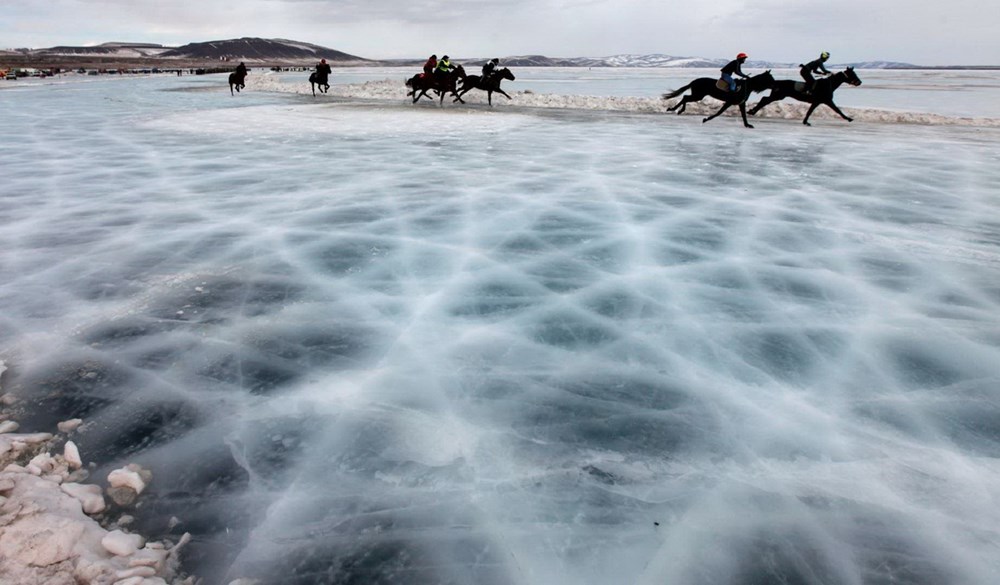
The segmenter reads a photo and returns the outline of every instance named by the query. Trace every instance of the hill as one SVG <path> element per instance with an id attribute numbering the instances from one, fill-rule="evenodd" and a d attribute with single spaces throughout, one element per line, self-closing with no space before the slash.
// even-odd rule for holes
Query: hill
<path id="1" fill-rule="evenodd" d="M 261 62 L 282 61 L 317 60 L 321 58 L 336 62 L 357 61 L 361 62 L 369 60 L 319 45 L 284 39 L 267 39 L 252 37 L 236 39 L 192 43 L 163 52 L 159 56 L 163 58 L 227 60 L 234 61 L 238 60 Z"/>

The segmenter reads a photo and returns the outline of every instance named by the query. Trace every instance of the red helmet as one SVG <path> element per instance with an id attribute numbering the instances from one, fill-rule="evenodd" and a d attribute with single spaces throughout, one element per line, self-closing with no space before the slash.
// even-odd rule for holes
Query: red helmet
<path id="1" fill-rule="evenodd" d="M 321 63 L 325 64 L 326 63 L 326 59 L 324 58 L 325 59 L 321 59 Z"/>
<path id="2" fill-rule="evenodd" d="M 737 59 L 744 59 L 748 58 L 748 54 L 742 52 L 737 55 Z"/>

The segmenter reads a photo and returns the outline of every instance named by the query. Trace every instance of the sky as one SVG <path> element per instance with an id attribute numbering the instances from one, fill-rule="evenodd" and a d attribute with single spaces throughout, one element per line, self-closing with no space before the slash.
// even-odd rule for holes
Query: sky
<path id="1" fill-rule="evenodd" d="M 925 0 L 753 0 L 674 1 L 670 0 L 59 0 L 0 0 L 0 48 L 92 45 L 108 42 L 144 42 L 175 46 L 189 43 L 245 37 L 281 38 L 312 43 L 369 59 L 420 58 L 432 53 L 471 58 L 536 54 L 554 57 L 599 57 L 622 54 L 653 54 L 722 58 L 746 51 L 753 60 L 801 62 L 829 50 L 832 63 L 883 60 L 926 65 L 1000 65 L 1000 38 L 995 0 L 953 0 L 944 3 Z"/>

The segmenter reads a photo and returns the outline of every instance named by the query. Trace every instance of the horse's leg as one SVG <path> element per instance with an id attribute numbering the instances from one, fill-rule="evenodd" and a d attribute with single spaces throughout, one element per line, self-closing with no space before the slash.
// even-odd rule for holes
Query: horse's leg
<path id="1" fill-rule="evenodd" d="M 679 106 L 680 109 L 675 112 L 679 115 L 685 111 L 688 102 L 694 103 L 700 101 L 700 99 L 694 99 L 693 95 L 685 96 L 679 104 L 675 105 L 675 108 Z"/>
<path id="2" fill-rule="evenodd" d="M 827 105 L 832 109 L 844 119 L 849 122 L 853 122 L 853 119 L 845 114 L 833 103 L 832 98 L 824 102 Z"/>
<path id="3" fill-rule="evenodd" d="M 496 91 L 496 92 L 501 94 L 508 98 L 509 99 L 513 99 L 507 94 L 502 89 L 498 88 L 494 90 Z"/>
<path id="4" fill-rule="evenodd" d="M 311 82 L 312 94 L 315 98 L 316 94 L 315 87 L 315 83 Z"/>
<path id="5" fill-rule="evenodd" d="M 746 128 L 754 128 L 754 126 L 750 124 L 747 119 L 746 104 L 745 100 L 739 103 L 739 107 L 743 122 Z"/>
<path id="6" fill-rule="evenodd" d="M 808 126 L 812 126 L 808 121 L 809 118 L 821 102 L 813 102 L 810 106 L 804 119 L 802 123 Z"/>
<path id="7" fill-rule="evenodd" d="M 776 101 L 779 101 L 780 98 L 775 98 L 772 94 L 762 98 L 750 111 L 749 114 L 753 116 L 762 109 L 768 105 Z"/>
<path id="8" fill-rule="evenodd" d="M 714 114 L 707 117 L 703 119 L 703 123 L 707 122 L 713 119 L 721 114 L 733 104 L 730 102 L 725 102 L 723 106 Z"/>
<path id="9" fill-rule="evenodd" d="M 704 94 L 697 96 L 693 93 L 683 97 L 683 99 L 679 103 L 674 105 L 672 109 L 679 108 L 676 113 L 679 115 L 685 111 L 687 103 L 695 103 L 701 101 L 705 96 Z"/>

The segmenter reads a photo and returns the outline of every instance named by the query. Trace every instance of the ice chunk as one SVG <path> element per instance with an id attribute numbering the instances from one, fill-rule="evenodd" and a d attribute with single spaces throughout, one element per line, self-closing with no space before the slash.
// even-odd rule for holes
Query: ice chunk
<path id="1" fill-rule="evenodd" d="M 143 544 L 144 540 L 140 535 L 125 533 L 119 530 L 113 530 L 103 537 L 101 542 L 105 549 L 115 555 L 120 556 L 129 556 L 135 553 Z"/>

